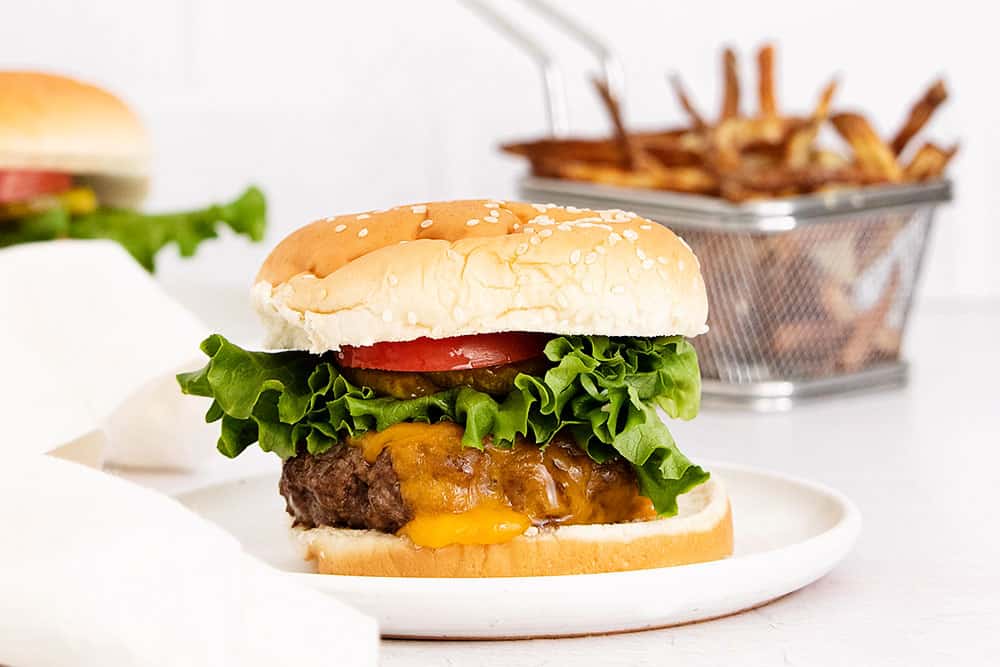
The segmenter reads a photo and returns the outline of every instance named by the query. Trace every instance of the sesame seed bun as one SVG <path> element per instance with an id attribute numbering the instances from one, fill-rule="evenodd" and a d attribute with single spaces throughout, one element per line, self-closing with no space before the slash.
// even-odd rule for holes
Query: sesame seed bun
<path id="1" fill-rule="evenodd" d="M 376 531 L 325 527 L 292 530 L 309 560 L 314 560 L 320 574 L 403 577 L 491 577 L 583 574 L 665 567 L 722 559 L 733 554 L 733 534 L 731 510 L 726 492 L 721 482 L 714 478 L 679 497 L 679 514 L 670 518 L 639 522 L 610 524 L 570 525 L 531 531 L 508 542 L 488 545 L 453 545 L 435 549 L 417 547 L 406 538 Z"/>
<path id="2" fill-rule="evenodd" d="M 72 174 L 93 187 L 102 203 L 123 206 L 135 206 L 146 193 L 149 164 L 149 142 L 142 124 L 125 103 L 105 90 L 67 77 L 31 71 L 0 71 L 0 169 L 18 169 L 52 171 Z"/>
<path id="3" fill-rule="evenodd" d="M 263 264 L 253 291 L 255 304 L 268 330 L 267 344 L 273 348 L 304 349 L 319 353 L 350 345 L 508 331 L 641 336 L 676 335 L 694 336 L 706 331 L 707 298 L 697 258 L 680 238 L 663 226 L 630 213 L 489 200 L 470 200 L 413 205 L 319 220 L 296 231 L 278 245 Z"/>

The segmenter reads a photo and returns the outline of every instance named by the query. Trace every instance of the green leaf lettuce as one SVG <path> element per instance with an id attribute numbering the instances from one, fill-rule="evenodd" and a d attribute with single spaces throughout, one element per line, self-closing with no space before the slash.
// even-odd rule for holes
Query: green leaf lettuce
<path id="1" fill-rule="evenodd" d="M 544 354 L 553 365 L 543 376 L 517 375 L 512 393 L 498 399 L 468 387 L 456 387 L 432 395 L 404 400 L 375 395 L 372 389 L 353 385 L 341 375 L 330 356 L 295 351 L 257 352 L 245 350 L 214 334 L 201 344 L 210 361 L 198 371 L 177 375 L 183 393 L 214 398 L 206 420 L 222 422 L 218 450 L 232 458 L 254 443 L 284 458 L 295 456 L 301 444 L 312 455 L 327 451 L 343 436 L 384 429 L 398 423 L 452 421 L 464 426 L 463 446 L 481 448 L 487 436 L 498 446 L 510 446 L 517 437 L 526 437 L 543 446 L 564 428 L 590 456 L 599 462 L 617 454 L 634 465 L 642 494 L 651 499 L 657 512 L 665 516 L 677 513 L 676 497 L 708 479 L 708 473 L 692 463 L 679 451 L 667 427 L 657 417 L 655 405 L 674 418 L 690 419 L 699 411 L 700 379 L 695 350 L 683 337 L 637 338 L 611 338 L 604 336 L 560 336 L 547 343 Z"/>
<path id="2" fill-rule="evenodd" d="M 256 241 L 262 239 L 266 222 L 266 201 L 262 192 L 256 187 L 250 187 L 235 200 L 229 203 L 186 212 L 163 214 L 146 214 L 128 209 L 100 208 L 90 213 L 74 215 L 61 208 L 0 224 L 0 248 L 15 244 L 64 238 L 87 239 L 109 239 L 117 241 L 145 268 L 152 272 L 155 268 L 155 255 L 166 245 L 176 243 L 181 255 L 186 257 L 194 254 L 201 241 L 218 237 L 218 224 L 226 225 L 235 232 Z"/>

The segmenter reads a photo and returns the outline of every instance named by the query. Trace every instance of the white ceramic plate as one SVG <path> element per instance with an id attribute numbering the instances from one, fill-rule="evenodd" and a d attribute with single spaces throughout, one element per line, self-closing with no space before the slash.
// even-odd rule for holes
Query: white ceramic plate
<path id="1" fill-rule="evenodd" d="M 706 466 L 726 483 L 733 507 L 736 551 L 732 559 L 677 567 L 616 573 L 547 577 L 460 579 L 360 577 L 313 574 L 288 533 L 289 522 L 273 475 L 228 482 L 184 494 L 179 499 L 198 513 L 232 533 L 250 553 L 316 589 L 332 594 L 377 618 L 385 636 L 420 638 L 513 638 L 619 632 L 668 626 L 719 617 L 756 607 L 801 588 L 826 574 L 850 551 L 862 525 L 858 509 L 846 498 L 832 489 L 787 476 L 735 465 L 717 464 Z"/>

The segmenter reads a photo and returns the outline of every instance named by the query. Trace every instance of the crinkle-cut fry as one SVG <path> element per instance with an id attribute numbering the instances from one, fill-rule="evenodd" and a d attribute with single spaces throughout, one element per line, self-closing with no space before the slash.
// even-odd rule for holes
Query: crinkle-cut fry
<path id="1" fill-rule="evenodd" d="M 777 107 L 774 76 L 774 48 L 772 44 L 765 44 L 757 53 L 758 71 L 758 101 L 760 114 L 769 117 L 777 115 Z"/>
<path id="2" fill-rule="evenodd" d="M 707 124 L 701 114 L 694 105 L 687 93 L 680 76 L 676 73 L 672 73 L 667 77 L 671 87 L 674 92 L 679 104 L 691 120 L 693 127 L 697 130 L 702 130 L 706 128 Z"/>
<path id="3" fill-rule="evenodd" d="M 948 164 L 958 150 L 957 144 L 947 149 L 940 147 L 933 143 L 929 142 L 919 148 L 904 169 L 904 174 L 907 180 L 920 181 L 929 181 L 940 177 Z"/>
<path id="4" fill-rule="evenodd" d="M 947 91 L 943 80 L 939 79 L 934 82 L 924 93 L 911 109 L 909 114 L 903 125 L 892 140 L 890 146 L 895 155 L 899 156 L 913 137 L 918 133 L 929 120 L 935 111 L 947 98 Z"/>
<path id="5" fill-rule="evenodd" d="M 810 163 L 812 156 L 812 147 L 820 128 L 829 115 L 830 106 L 838 84 L 837 80 L 833 79 L 822 91 L 809 122 L 801 128 L 792 133 L 785 148 L 785 164 L 794 167 L 802 167 Z"/>
<path id="6" fill-rule="evenodd" d="M 641 147 L 630 135 L 626 129 L 619 104 L 611 92 L 606 82 L 595 77 L 592 81 L 610 116 L 615 134 L 615 139 L 618 143 L 625 161 L 625 168 L 633 170 L 644 170 L 655 164 L 655 160 L 643 151 Z"/>
<path id="7" fill-rule="evenodd" d="M 863 116 L 853 113 L 840 113 L 831 117 L 831 121 L 838 132 L 850 145 L 854 153 L 858 165 L 871 175 L 890 182 L 899 182 L 902 178 L 903 174 L 893 152 L 881 139 Z"/>
<path id="8" fill-rule="evenodd" d="M 724 91 L 719 118 L 720 122 L 739 116 L 740 96 L 740 84 L 737 66 L 737 60 L 735 52 L 730 48 L 726 48 L 723 53 L 723 67 Z"/>

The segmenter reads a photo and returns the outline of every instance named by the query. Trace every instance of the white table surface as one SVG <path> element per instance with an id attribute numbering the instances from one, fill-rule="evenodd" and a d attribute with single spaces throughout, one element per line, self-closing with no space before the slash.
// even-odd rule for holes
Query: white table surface
<path id="1" fill-rule="evenodd" d="M 864 514 L 864 528 L 857 547 L 844 563 L 819 582 L 765 607 L 724 619 L 663 630 L 594 638 L 500 642 L 382 642 L 383 665 L 719 665 L 948 665 L 997 664 L 1000 651 L 1000 304 L 928 306 L 916 312 L 906 347 L 912 366 L 911 384 L 904 390 L 842 399 L 771 415 L 706 411 L 693 422 L 671 426 L 683 449 L 691 456 L 739 462 L 775 469 L 827 483 L 851 496 Z M 172 493 L 277 465 L 277 460 L 254 449 L 232 462 L 220 457 L 193 475 L 121 473 L 135 480 Z M 245 301 L 226 308 L 211 306 L 178 288 L 176 292 L 214 326 L 231 326 L 239 336 L 251 336 L 252 320 L 241 314 Z M 650 591 L 649 595 L 669 595 L 671 591 Z"/>

